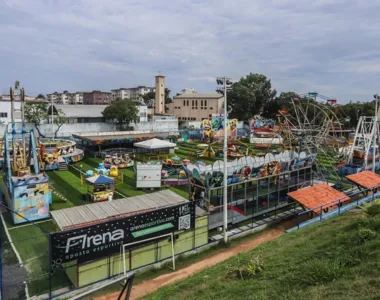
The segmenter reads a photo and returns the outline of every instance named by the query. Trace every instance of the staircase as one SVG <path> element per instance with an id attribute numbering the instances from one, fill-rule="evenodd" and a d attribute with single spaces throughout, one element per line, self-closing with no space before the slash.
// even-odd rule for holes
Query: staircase
<path id="1" fill-rule="evenodd" d="M 58 159 L 59 170 L 61 171 L 62 170 L 68 170 L 68 167 L 66 162 L 63 158 L 59 156 Z"/>

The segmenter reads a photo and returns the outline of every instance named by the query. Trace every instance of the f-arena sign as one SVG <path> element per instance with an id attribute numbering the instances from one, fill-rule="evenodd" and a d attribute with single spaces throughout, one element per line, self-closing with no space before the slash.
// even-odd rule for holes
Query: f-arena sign
<path id="1" fill-rule="evenodd" d="M 180 230 L 194 229 L 195 223 L 195 202 L 187 202 L 187 203 L 157 210 L 143 214 L 139 214 L 128 217 L 77 229 L 53 233 L 51 236 L 51 249 L 53 265 L 57 265 L 69 261 L 77 260 L 84 262 L 119 252 L 121 245 L 138 241 L 142 241 L 148 238 Z"/>

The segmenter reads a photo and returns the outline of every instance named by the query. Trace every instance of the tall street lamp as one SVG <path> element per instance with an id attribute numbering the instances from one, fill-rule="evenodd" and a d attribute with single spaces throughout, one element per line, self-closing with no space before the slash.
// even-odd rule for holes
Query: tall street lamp
<path id="1" fill-rule="evenodd" d="M 377 133 L 378 135 L 377 129 L 378 123 L 377 125 L 378 107 L 378 101 L 380 98 L 380 97 L 377 93 L 375 96 L 374 94 L 375 110 L 374 123 L 373 127 L 374 125 L 373 133 L 374 131 L 373 142 L 373 160 L 372 171 L 375 172 L 376 170 L 375 163 L 376 165 L 376 157 L 377 139 Z"/>
<path id="2" fill-rule="evenodd" d="M 231 78 L 223 77 L 218 77 L 216 80 L 218 86 L 217 88 L 217 92 L 224 94 L 224 122 L 223 126 L 224 132 L 224 143 L 223 150 L 224 158 L 224 162 L 223 166 L 224 166 L 223 174 L 224 172 L 223 181 L 223 230 L 224 242 L 227 243 L 228 241 L 227 231 L 228 223 L 227 195 L 228 192 L 227 187 L 227 156 L 228 148 L 227 121 L 228 117 L 227 112 L 227 92 L 231 89 L 232 83 Z"/>

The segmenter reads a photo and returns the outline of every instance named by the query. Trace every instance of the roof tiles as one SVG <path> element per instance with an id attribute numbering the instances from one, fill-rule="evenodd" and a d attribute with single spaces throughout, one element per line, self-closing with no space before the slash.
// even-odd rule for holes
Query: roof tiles
<path id="1" fill-rule="evenodd" d="M 288 193 L 288 196 L 292 198 L 301 204 L 305 207 L 309 209 L 314 209 L 315 212 L 319 212 L 320 207 L 327 208 L 338 204 L 339 200 L 343 202 L 350 200 L 350 197 L 341 192 L 336 190 L 327 184 L 322 183 L 314 186 L 309 187 L 292 192 Z"/>
<path id="2" fill-rule="evenodd" d="M 370 171 L 364 171 L 359 173 L 353 174 L 346 176 L 347 179 L 365 188 L 370 189 L 376 188 L 380 186 L 380 176 Z"/>

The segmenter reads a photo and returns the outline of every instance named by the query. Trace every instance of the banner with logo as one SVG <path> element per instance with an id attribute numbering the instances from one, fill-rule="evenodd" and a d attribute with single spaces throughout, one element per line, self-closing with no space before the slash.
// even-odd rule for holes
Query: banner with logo
<path id="1" fill-rule="evenodd" d="M 78 259 L 81 263 L 106 256 L 110 254 L 119 253 L 122 245 L 139 241 L 180 230 L 194 229 L 195 225 L 195 202 L 187 202 L 183 204 L 123 218 L 82 228 L 53 233 L 51 235 L 51 248 L 53 268 L 63 263 Z"/>

